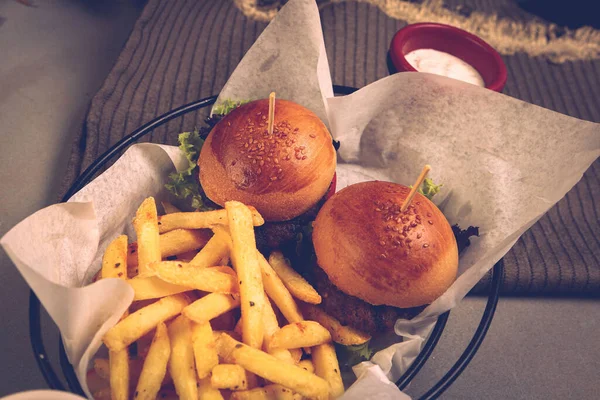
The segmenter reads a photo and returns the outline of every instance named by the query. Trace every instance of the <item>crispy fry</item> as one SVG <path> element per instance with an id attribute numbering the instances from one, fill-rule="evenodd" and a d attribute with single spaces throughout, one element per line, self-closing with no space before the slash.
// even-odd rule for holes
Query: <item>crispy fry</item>
<path id="1" fill-rule="evenodd" d="M 272 348 L 290 348 L 312 347 L 321 344 L 331 342 L 331 335 L 328 330 L 315 321 L 303 321 L 301 322 L 289 324 L 283 327 L 272 335 L 270 346 Z"/>
<path id="2" fill-rule="evenodd" d="M 363 344 L 371 338 L 368 334 L 355 329 L 349 326 L 344 326 L 336 319 L 325 312 L 320 307 L 308 304 L 304 304 L 302 309 L 307 319 L 319 322 L 324 327 L 330 332 L 333 341 L 347 346 Z"/>
<path id="3" fill-rule="evenodd" d="M 231 246 L 231 239 L 227 231 L 215 229 L 215 233 L 212 237 L 194 258 L 190 262 L 191 265 L 201 267 L 208 267 L 220 264 L 222 259 L 228 256 Z"/>
<path id="4" fill-rule="evenodd" d="M 238 276 L 240 289 L 240 301 L 242 317 L 242 330 L 244 343 L 256 348 L 261 348 L 263 340 L 262 318 L 264 298 L 260 267 L 258 262 L 256 246 L 252 221 L 252 214 L 249 208 L 241 203 L 234 201 L 230 201 L 225 203 L 232 240 L 232 248 L 231 257 Z"/>
<path id="5" fill-rule="evenodd" d="M 108 348 L 113 351 L 117 351 L 122 350 L 135 341 L 153 329 L 160 323 L 180 313 L 189 303 L 188 299 L 185 295 L 180 294 L 166 297 L 165 297 L 154 303 L 135 312 L 119 322 L 104 335 L 103 341 Z"/>
<path id="6" fill-rule="evenodd" d="M 344 387 L 334 346 L 329 343 L 314 346 L 312 353 L 312 360 L 316 374 L 326 380 L 329 386 L 330 398 L 334 399 L 340 396 L 344 393 Z"/>
<path id="7" fill-rule="evenodd" d="M 270 343 L 273 334 L 280 329 L 275 313 L 269 300 L 265 298 L 263 313 L 264 339 L 263 347 L 268 353 L 281 360 L 295 365 L 295 361 L 288 349 L 275 348 L 271 349 Z"/>
<path id="8" fill-rule="evenodd" d="M 282 362 L 274 357 L 262 351 L 238 342 L 225 333 L 221 333 L 218 337 L 217 342 L 217 348 L 220 356 L 229 362 L 234 362 L 242 367 L 246 370 L 272 382 L 277 383 L 303 395 L 312 399 L 327 399 L 329 396 L 329 385 L 325 380 L 312 374 L 297 366 Z"/>
<path id="9" fill-rule="evenodd" d="M 219 362 L 218 356 L 211 326 L 211 324 L 207 322 L 202 324 L 192 323 L 192 342 L 196 366 L 196 370 L 198 378 L 201 379 L 205 378 L 209 375 L 211 371 Z"/>
<path id="10" fill-rule="evenodd" d="M 301 312 L 291 294 L 277 274 L 264 257 L 257 251 L 259 263 L 261 270 L 264 289 L 271 300 L 275 303 L 286 319 L 290 322 L 299 322 L 304 320 Z"/>
<path id="11" fill-rule="evenodd" d="M 171 347 L 171 356 L 169 360 L 169 370 L 177 393 L 180 399 L 191 400 L 198 400 L 198 391 L 194 363 L 194 356 L 192 342 L 192 332 L 190 320 L 183 316 L 179 316 L 169 325 L 168 330 Z"/>
<path id="12" fill-rule="evenodd" d="M 137 252 L 138 258 L 138 268 L 140 273 L 145 273 L 149 264 L 161 260 L 161 255 L 159 241 L 158 219 L 155 201 L 153 197 L 149 197 L 142 202 L 136 213 L 133 224 L 137 236 L 138 246 Z"/>
<path id="13" fill-rule="evenodd" d="M 185 212 L 169 214 L 159 217 L 158 221 L 160 222 L 159 229 L 161 234 L 178 228 L 191 229 L 197 229 L 210 228 L 216 225 L 228 225 L 228 220 L 227 211 L 223 209 L 219 210 L 203 212 Z M 260 226 L 264 224 L 264 220 L 254 207 L 248 206 L 252 214 L 252 222 L 254 226 Z"/>
<path id="14" fill-rule="evenodd" d="M 198 380 L 198 388 L 199 400 L 224 400 L 224 398 L 219 390 L 212 387 L 211 383 L 211 379 L 209 377 Z"/>
<path id="15" fill-rule="evenodd" d="M 135 400 L 152 400 L 156 398 L 162 383 L 166 375 L 168 362 L 171 352 L 170 342 L 166 325 L 162 322 L 157 325 L 155 334 L 149 350 L 144 362 L 136 388 L 135 395 Z"/>
<path id="16" fill-rule="evenodd" d="M 213 388 L 221 389 L 240 390 L 248 390 L 248 380 L 246 372 L 241 366 L 233 364 L 219 364 L 212 369 L 211 380 L 211 384 Z"/>
<path id="17" fill-rule="evenodd" d="M 309 372 L 314 373 L 314 366 L 311 360 L 310 359 L 306 359 L 298 362 L 298 365 Z"/>
<path id="18" fill-rule="evenodd" d="M 302 349 L 298 348 L 291 348 L 287 350 L 290 352 L 294 364 L 298 364 L 299 363 L 301 359 L 303 354 Z"/>
<path id="19" fill-rule="evenodd" d="M 302 400 L 303 398 L 300 394 L 296 393 L 289 389 L 277 384 L 271 384 L 260 388 L 243 391 L 239 391 L 232 393 L 230 400 Z"/>
<path id="20" fill-rule="evenodd" d="M 128 349 L 126 348 L 116 351 L 109 351 L 110 373 L 110 378 L 111 396 L 113 400 L 128 400 L 129 394 L 129 382 L 130 378 L 129 373 L 129 358 Z"/>
<path id="21" fill-rule="evenodd" d="M 169 214 L 181 212 L 178 208 L 171 203 L 166 201 L 162 201 L 161 204 L 165 212 L 165 214 Z"/>
<path id="22" fill-rule="evenodd" d="M 292 268 L 284 257 L 282 253 L 278 251 L 273 251 L 269 257 L 269 263 L 289 291 L 294 297 L 307 303 L 316 304 L 321 303 L 321 297 L 315 289 L 299 274 Z"/>
<path id="23" fill-rule="evenodd" d="M 209 322 L 210 320 L 240 306 L 240 300 L 238 295 L 217 293 L 210 293 L 191 304 L 183 309 L 182 314 L 194 322 L 201 324 Z"/>
<path id="24" fill-rule="evenodd" d="M 127 235 L 121 235 L 112 241 L 107 247 L 103 256 L 101 275 L 102 279 L 109 278 L 118 278 L 127 279 Z"/>
<path id="25" fill-rule="evenodd" d="M 174 256 L 182 255 L 202 248 L 208 243 L 212 236 L 212 232 L 206 229 L 198 230 L 180 229 L 176 229 L 160 235 L 159 242 L 161 257 L 163 259 Z M 129 269 L 133 270 L 138 267 L 137 242 L 129 244 L 127 257 Z"/>
<path id="26" fill-rule="evenodd" d="M 163 261 L 150 264 L 150 270 L 155 272 L 160 279 L 169 283 L 181 286 L 189 287 L 206 292 L 231 293 L 235 293 L 239 291 L 239 286 L 237 281 L 237 277 L 228 273 L 224 273 L 217 269 L 213 268 L 204 268 L 191 266 L 187 263 L 179 261 Z"/>
<path id="27" fill-rule="evenodd" d="M 192 290 L 194 288 L 178 285 L 176 285 L 166 282 L 159 278 L 154 276 L 150 276 L 148 277 L 136 277 L 128 280 L 127 283 L 134 289 L 134 301 L 146 300 L 164 297 Z"/>

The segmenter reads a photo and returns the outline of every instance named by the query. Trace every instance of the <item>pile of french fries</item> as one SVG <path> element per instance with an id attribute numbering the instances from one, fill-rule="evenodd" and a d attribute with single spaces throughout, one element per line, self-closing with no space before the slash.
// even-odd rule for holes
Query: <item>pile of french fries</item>
<path id="1" fill-rule="evenodd" d="M 165 215 L 158 216 L 155 200 L 151 196 L 140 205 L 133 222 L 138 242 L 129 244 L 126 235 L 117 237 L 106 249 L 99 278 L 123 278 L 134 290 L 134 302 L 118 323 L 104 335 L 103 342 L 109 350 L 109 359 L 97 358 L 87 379 L 95 399 L 127 400 L 179 398 L 184 399 L 331 399 L 339 397 L 344 391 L 339 365 L 332 341 L 347 345 L 364 343 L 370 336 L 342 325 L 315 305 L 322 301 L 314 288 L 294 270 L 280 252 L 271 253 L 268 260 L 256 249 L 254 228 L 265 222 L 256 209 L 234 201 L 228 202 L 222 210 L 203 212 L 181 212 L 169 203 L 163 203 Z"/>

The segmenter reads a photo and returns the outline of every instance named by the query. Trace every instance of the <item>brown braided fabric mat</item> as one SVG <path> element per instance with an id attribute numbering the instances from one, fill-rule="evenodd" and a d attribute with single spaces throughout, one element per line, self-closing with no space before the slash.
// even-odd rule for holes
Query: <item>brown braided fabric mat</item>
<path id="1" fill-rule="evenodd" d="M 247 18 L 232 1 L 190 0 L 159 1 L 149 0 L 116 64 L 92 102 L 84 128 L 73 146 L 62 193 L 89 164 L 122 137 L 149 120 L 183 104 L 218 93 L 239 61 L 267 24 Z M 514 295 L 536 294 L 582 296 L 598 296 L 600 291 L 600 162 L 598 159 L 573 189 L 516 243 L 514 247 L 504 258 L 505 270 L 501 292 Z M 374 6 L 363 2 L 341 2 L 321 6 L 322 25 L 334 84 L 361 87 L 387 75 L 386 55 L 391 38 L 406 22 L 391 18 Z M 600 60 L 570 61 L 555 65 L 543 58 L 517 54 L 504 56 L 509 75 L 504 94 L 571 116 L 600 123 Z M 205 111 L 170 122 L 166 128 L 156 129 L 147 140 L 175 144 L 178 132 L 192 129 L 203 120 Z M 484 13 L 496 11 L 497 4 L 501 3 L 503 13 L 510 16 L 509 1 L 472 0 L 466 1 L 471 9 Z M 475 289 L 475 293 L 484 293 L 490 281 L 488 274 Z M 514 11 L 522 20 L 524 12 Z"/>

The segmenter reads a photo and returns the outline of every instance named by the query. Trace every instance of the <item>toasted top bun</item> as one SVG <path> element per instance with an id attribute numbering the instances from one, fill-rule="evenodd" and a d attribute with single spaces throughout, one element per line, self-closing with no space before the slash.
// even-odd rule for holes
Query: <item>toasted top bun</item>
<path id="1" fill-rule="evenodd" d="M 276 99 L 274 118 L 274 128 L 272 136 L 267 132 L 268 99 L 247 103 L 232 111 L 215 126 L 206 139 L 199 158 L 200 182 L 207 196 L 214 202 L 222 206 L 228 200 L 237 200 L 255 207 L 267 221 L 282 221 L 291 219 L 304 213 L 324 196 L 332 180 L 336 165 L 336 157 L 330 134 L 322 121 L 310 110 L 290 101 Z"/>
<path id="2" fill-rule="evenodd" d="M 408 187 L 390 182 L 374 181 L 355 184 L 345 188 L 330 198 L 321 209 L 314 223 L 313 240 L 318 264 L 327 274 L 332 283 L 340 290 L 374 305 L 386 305 L 405 308 L 428 304 L 443 294 L 456 278 L 458 265 L 458 251 L 456 241 L 449 223 L 437 207 L 425 197 L 417 193 L 406 211 L 400 212 L 401 205 L 410 191 Z"/>

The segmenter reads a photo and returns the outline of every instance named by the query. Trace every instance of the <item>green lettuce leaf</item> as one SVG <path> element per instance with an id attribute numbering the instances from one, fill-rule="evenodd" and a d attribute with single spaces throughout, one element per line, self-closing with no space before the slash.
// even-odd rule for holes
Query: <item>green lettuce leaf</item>
<path id="1" fill-rule="evenodd" d="M 201 137 L 197 129 L 192 132 L 185 132 L 180 134 L 178 138 L 180 150 L 183 152 L 188 162 L 187 168 L 179 172 L 169 174 L 170 182 L 165 185 L 166 189 L 174 195 L 178 199 L 191 201 L 191 206 L 197 210 L 207 210 L 204 199 L 204 194 L 201 189 L 198 179 L 199 169 L 197 165 L 198 158 L 204 141 Z"/>
<path id="2" fill-rule="evenodd" d="M 224 115 L 228 114 L 230 112 L 234 109 L 245 103 L 249 102 L 249 100 L 245 100 L 237 101 L 227 99 L 225 100 L 224 100 L 222 104 L 215 106 L 213 110 L 213 114 Z"/>
<path id="3" fill-rule="evenodd" d="M 335 344 L 336 351 L 340 365 L 341 369 L 345 370 L 350 368 L 355 365 L 361 362 L 369 360 L 373 354 L 373 351 L 370 346 L 370 340 L 362 344 L 358 345 L 353 345 L 347 346 L 339 344 Z"/>
<path id="4" fill-rule="evenodd" d="M 426 197 L 430 200 L 440 191 L 443 184 L 438 185 L 434 183 L 432 179 L 426 177 L 422 185 L 419 189 L 418 192 L 425 196 Z"/>

